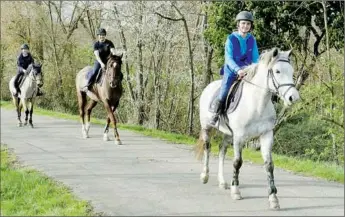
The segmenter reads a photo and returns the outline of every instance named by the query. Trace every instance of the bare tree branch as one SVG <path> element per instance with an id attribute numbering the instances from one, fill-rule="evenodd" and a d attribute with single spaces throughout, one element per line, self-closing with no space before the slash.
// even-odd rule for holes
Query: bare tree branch
<path id="1" fill-rule="evenodd" d="M 166 19 L 173 21 L 180 21 L 184 19 L 182 18 L 176 18 L 178 19 L 174 18 L 168 17 L 161 14 L 157 12 L 154 12 L 154 14 L 158 15 L 163 18 Z"/>
<path id="2" fill-rule="evenodd" d="M 334 124 L 344 129 L 344 123 L 340 123 L 332 119 L 330 119 L 325 117 L 321 117 L 321 120 L 323 120 Z"/>

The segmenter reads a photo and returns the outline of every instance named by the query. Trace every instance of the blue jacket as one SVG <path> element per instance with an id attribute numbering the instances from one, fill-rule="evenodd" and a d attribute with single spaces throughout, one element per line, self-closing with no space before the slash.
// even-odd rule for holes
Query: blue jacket
<path id="1" fill-rule="evenodd" d="M 252 34 L 248 33 L 245 38 L 242 38 L 238 32 L 234 32 L 228 36 L 225 45 L 225 67 L 236 74 L 243 66 L 247 66 L 253 63 L 258 63 L 259 58 L 259 54 L 257 45 L 255 37 Z"/>
<path id="2" fill-rule="evenodd" d="M 30 53 L 25 57 L 24 58 L 23 54 L 20 54 L 17 59 L 17 65 L 20 70 L 26 69 L 24 70 L 26 70 L 31 63 L 34 63 L 34 60 Z"/>

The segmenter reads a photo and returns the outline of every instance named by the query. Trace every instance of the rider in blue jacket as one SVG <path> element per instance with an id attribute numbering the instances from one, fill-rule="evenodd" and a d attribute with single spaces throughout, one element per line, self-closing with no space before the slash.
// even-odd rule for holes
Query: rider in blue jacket
<path id="1" fill-rule="evenodd" d="M 258 63 L 259 58 L 259 54 L 257 45 L 256 40 L 250 32 L 253 28 L 253 24 L 254 20 L 252 13 L 247 11 L 241 11 L 236 17 L 237 26 L 238 30 L 229 35 L 228 36 L 225 45 L 225 63 L 220 73 L 224 73 L 221 86 L 220 92 L 217 98 L 214 102 L 211 107 L 214 114 L 210 122 L 210 125 L 215 125 L 223 108 L 228 92 L 230 88 L 233 83 L 237 78 L 242 79 L 245 75 L 243 68 L 253 63 Z"/>

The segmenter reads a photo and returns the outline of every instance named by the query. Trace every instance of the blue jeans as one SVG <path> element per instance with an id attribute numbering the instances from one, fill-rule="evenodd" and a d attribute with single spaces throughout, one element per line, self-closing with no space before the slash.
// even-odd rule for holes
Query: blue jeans
<path id="1" fill-rule="evenodd" d="M 237 74 L 228 68 L 228 66 L 224 66 L 224 73 L 222 81 L 221 88 L 219 93 L 218 98 L 221 102 L 224 102 L 225 101 L 228 94 L 228 92 L 232 84 L 233 84 L 237 77 Z"/>
<path id="2" fill-rule="evenodd" d="M 101 67 L 100 63 L 96 60 L 94 63 L 94 65 L 92 73 L 89 79 L 88 84 L 89 84 L 93 83 L 96 78 L 97 74 L 97 73 Z"/>

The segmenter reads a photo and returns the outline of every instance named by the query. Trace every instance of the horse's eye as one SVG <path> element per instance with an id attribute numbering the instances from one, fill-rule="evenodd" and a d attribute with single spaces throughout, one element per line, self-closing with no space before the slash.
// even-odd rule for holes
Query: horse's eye
<path id="1" fill-rule="evenodd" d="M 276 70 L 276 73 L 280 73 L 280 71 L 278 70 Z"/>

